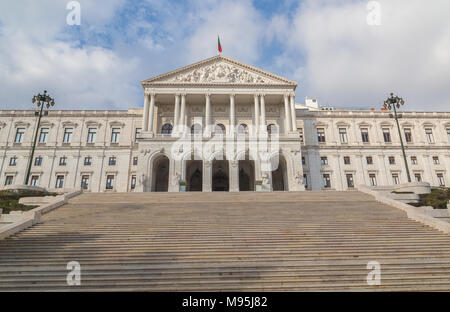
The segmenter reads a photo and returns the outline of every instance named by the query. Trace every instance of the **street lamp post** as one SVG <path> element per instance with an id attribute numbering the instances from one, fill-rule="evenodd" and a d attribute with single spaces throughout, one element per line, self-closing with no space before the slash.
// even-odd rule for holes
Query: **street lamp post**
<path id="1" fill-rule="evenodd" d="M 36 104 L 40 111 L 36 111 L 35 114 L 38 118 L 35 130 L 35 134 L 33 143 L 30 155 L 28 162 L 27 172 L 25 180 L 25 185 L 28 185 L 31 169 L 35 149 L 39 130 L 40 124 L 41 119 L 43 115 L 48 115 L 48 111 L 44 111 L 44 105 L 48 109 L 55 105 L 54 99 L 48 95 L 45 89 L 43 95 L 39 94 L 34 96 L 31 102 Z"/>
<path id="2" fill-rule="evenodd" d="M 399 123 L 398 118 L 402 116 L 397 116 L 397 109 L 399 109 L 405 103 L 403 99 L 391 93 L 389 98 L 388 99 L 384 101 L 384 108 L 389 110 L 393 110 L 394 112 L 394 116 L 393 116 L 396 122 L 399 136 L 403 155 L 408 181 L 410 184 L 411 182 L 411 178 L 408 165 L 404 146 Z"/>

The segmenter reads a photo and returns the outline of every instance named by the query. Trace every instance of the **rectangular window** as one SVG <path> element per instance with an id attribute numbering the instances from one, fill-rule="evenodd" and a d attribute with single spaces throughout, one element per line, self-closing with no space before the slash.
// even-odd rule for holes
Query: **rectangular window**
<path id="1" fill-rule="evenodd" d="M 394 165 L 395 163 L 395 157 L 393 156 L 389 156 L 388 160 L 389 158 L 389 163 L 390 165 Z"/>
<path id="2" fill-rule="evenodd" d="M 120 135 L 120 128 L 112 128 L 111 141 L 111 143 L 119 143 Z"/>
<path id="3" fill-rule="evenodd" d="M 296 129 L 298 130 L 300 142 L 303 143 L 304 143 L 303 129 L 301 128 Z"/>
<path id="4" fill-rule="evenodd" d="M 38 157 L 36 157 L 35 160 L 34 165 L 37 166 L 41 166 L 42 164 L 42 160 L 44 159 L 40 156 Z"/>
<path id="5" fill-rule="evenodd" d="M 350 165 L 351 163 L 350 157 L 349 156 L 345 156 L 344 159 L 344 164 L 346 165 Z"/>
<path id="6" fill-rule="evenodd" d="M 421 174 L 420 173 L 416 173 L 414 174 L 415 178 L 415 181 L 418 182 L 422 182 Z"/>
<path id="7" fill-rule="evenodd" d="M 109 157 L 109 166 L 115 166 L 116 164 L 116 157 L 112 156 L 114 157 Z"/>
<path id="8" fill-rule="evenodd" d="M 331 183 L 330 174 L 323 174 L 323 178 L 324 188 L 331 188 Z"/>
<path id="9" fill-rule="evenodd" d="M 142 130 L 141 128 L 136 128 L 135 135 L 135 140 L 139 139 L 141 134 Z"/>
<path id="10" fill-rule="evenodd" d="M 56 184 L 55 188 L 63 188 L 64 186 L 64 175 L 57 175 Z"/>
<path id="11" fill-rule="evenodd" d="M 97 131 L 97 128 L 89 128 L 88 130 L 87 143 L 91 143 L 89 144 L 95 143 Z"/>
<path id="12" fill-rule="evenodd" d="M 437 156 L 433 156 L 433 162 L 435 165 L 439 165 L 440 164 L 439 157 Z"/>
<path id="13" fill-rule="evenodd" d="M 136 187 L 136 175 L 132 175 L 131 180 L 131 190 L 134 190 Z"/>
<path id="14" fill-rule="evenodd" d="M 394 183 L 395 185 L 400 183 L 398 174 L 394 173 L 396 174 L 392 174 L 393 185 Z"/>
<path id="15" fill-rule="evenodd" d="M 73 131 L 73 128 L 65 128 L 64 130 L 63 143 L 71 143 Z"/>
<path id="16" fill-rule="evenodd" d="M 60 157 L 59 164 L 61 166 L 66 166 L 67 164 L 67 157 L 63 156 L 64 157 Z"/>
<path id="17" fill-rule="evenodd" d="M 428 144 L 429 143 L 434 143 L 434 138 L 433 133 L 431 128 L 426 128 L 425 131 L 426 136 Z"/>
<path id="18" fill-rule="evenodd" d="M 49 128 L 41 128 L 40 134 L 39 137 L 39 143 L 47 143 L 48 136 L 49 132 Z"/>
<path id="19" fill-rule="evenodd" d="M 368 143 L 369 141 L 369 135 L 368 128 L 361 128 L 361 134 L 362 142 L 364 143 Z"/>
<path id="20" fill-rule="evenodd" d="M 383 134 L 384 142 L 386 143 L 390 143 L 391 141 L 390 129 L 388 128 L 383 128 Z"/>
<path id="21" fill-rule="evenodd" d="M 18 143 L 23 143 L 23 139 L 25 130 L 25 128 L 17 128 L 16 132 L 15 141 L 13 142 Z"/>
<path id="22" fill-rule="evenodd" d="M 418 161 L 417 163 L 417 157 L 415 156 L 411 156 L 411 162 L 413 165 L 417 165 Z"/>
<path id="23" fill-rule="evenodd" d="M 81 182 L 81 187 L 83 190 L 87 190 L 89 186 L 89 175 L 82 175 Z"/>
<path id="24" fill-rule="evenodd" d="M 12 185 L 13 184 L 14 176 L 10 175 L 8 176 L 6 176 L 5 181 L 5 186 L 10 185 Z"/>
<path id="25" fill-rule="evenodd" d="M 412 141 L 412 133 L 410 128 L 405 128 L 404 130 L 405 140 L 407 143 L 411 143 Z"/>
<path id="26" fill-rule="evenodd" d="M 448 142 L 450 142 L 450 128 L 447 128 L 446 130 L 447 134 Z"/>
<path id="27" fill-rule="evenodd" d="M 92 157 L 88 156 L 84 158 L 84 165 L 87 166 L 91 166 L 92 164 Z"/>
<path id="28" fill-rule="evenodd" d="M 444 178 L 443 173 L 437 173 L 437 177 L 439 186 L 443 187 L 445 186 L 445 182 Z"/>
<path id="29" fill-rule="evenodd" d="M 307 174 L 303 174 L 303 180 L 305 188 L 308 188 L 308 183 Z"/>
<path id="30" fill-rule="evenodd" d="M 306 163 L 305 157 L 303 155 L 302 157 L 302 165 L 305 165 Z"/>
<path id="31" fill-rule="evenodd" d="M 111 190 L 114 188 L 114 175 L 107 175 L 106 188 L 106 189 Z"/>
<path id="32" fill-rule="evenodd" d="M 352 174 L 346 174 L 347 184 L 348 188 L 352 188 L 354 187 L 354 183 L 353 176 Z"/>
<path id="33" fill-rule="evenodd" d="M 325 133 L 324 128 L 317 128 L 317 132 L 318 140 L 319 143 L 324 143 L 326 142 L 325 137 Z"/>
<path id="34" fill-rule="evenodd" d="M 347 137 L 347 133 L 346 128 L 339 128 L 339 132 L 340 142 L 342 143 L 346 143 L 348 142 Z"/>
<path id="35" fill-rule="evenodd" d="M 373 158 L 371 156 L 367 156 L 366 159 L 366 161 L 368 165 L 372 165 L 373 163 Z"/>
<path id="36" fill-rule="evenodd" d="M 17 164 L 17 157 L 13 156 L 15 157 L 11 157 L 10 160 L 9 165 L 12 166 L 16 166 Z"/>
<path id="37" fill-rule="evenodd" d="M 38 186 L 39 184 L 39 176 L 37 175 L 33 175 L 31 178 L 30 185 L 33 186 Z"/>
<path id="38" fill-rule="evenodd" d="M 374 174 L 369 174 L 369 179 L 371 187 L 372 186 L 377 186 L 377 182 L 376 175 Z"/>
<path id="39" fill-rule="evenodd" d="M 328 165 L 328 161 L 327 157 L 321 157 L 321 164 L 324 165 Z"/>
<path id="40" fill-rule="evenodd" d="M 137 157 L 133 157 L 133 165 L 136 166 L 138 165 L 138 157 L 136 156 Z"/>

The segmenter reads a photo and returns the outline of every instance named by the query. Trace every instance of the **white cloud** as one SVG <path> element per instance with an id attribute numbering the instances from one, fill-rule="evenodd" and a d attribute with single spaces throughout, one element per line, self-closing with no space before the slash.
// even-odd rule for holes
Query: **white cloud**
<path id="1" fill-rule="evenodd" d="M 448 16 L 450 4 L 447 0 L 422 1 L 418 0 L 380 0 L 382 12 L 382 26 L 367 26 L 366 0 L 334 1 L 304 0 L 295 11 L 277 9 L 273 12 L 259 12 L 250 0 L 239 1 L 195 0 L 179 3 L 171 1 L 147 0 L 136 10 L 125 0 L 102 1 L 80 0 L 82 12 L 80 33 L 85 42 L 70 41 L 72 27 L 65 25 L 68 1 L 50 0 L 23 0 L 0 4 L 0 108 L 31 108 L 30 97 L 46 87 L 57 99 L 57 108 L 72 109 L 82 108 L 99 109 L 117 108 L 125 109 L 142 105 L 141 80 L 217 54 L 217 34 L 220 35 L 224 55 L 258 66 L 299 82 L 297 101 L 302 102 L 305 96 L 317 97 L 321 103 L 341 107 L 374 107 L 380 104 L 390 91 L 395 91 L 405 98 L 409 109 L 449 110 L 450 85 L 450 20 Z M 131 15 L 124 24 L 114 20 L 118 11 L 124 13 Z M 99 45 L 104 34 L 111 43 L 107 48 Z M 293 4 L 286 0 L 282 8 L 292 8 Z"/>
<path id="2" fill-rule="evenodd" d="M 298 51 L 305 51 L 306 58 L 301 82 L 305 82 L 305 89 L 299 90 L 299 94 L 318 97 L 321 102 L 340 107 L 377 107 L 391 91 L 397 92 L 407 100 L 408 108 L 418 110 L 448 110 L 450 95 L 450 69 L 449 65 L 450 49 L 449 43 L 450 33 L 450 2 L 437 0 L 428 2 L 416 0 L 397 0 L 395 1 L 381 1 L 382 26 L 369 26 L 366 22 L 366 1 L 351 1 L 335 3 L 320 1 L 307 1 L 300 7 L 293 20 L 289 36 L 292 40 L 288 41 L 286 47 L 292 57 Z"/>
<path id="3" fill-rule="evenodd" d="M 255 62 L 259 57 L 258 48 L 260 43 L 264 35 L 264 19 L 252 5 L 251 1 L 211 1 L 209 4 L 198 8 L 191 20 L 195 22 L 195 29 L 188 41 L 189 62 L 197 61 L 217 54 L 217 37 L 219 34 L 224 55 L 246 62 Z"/>

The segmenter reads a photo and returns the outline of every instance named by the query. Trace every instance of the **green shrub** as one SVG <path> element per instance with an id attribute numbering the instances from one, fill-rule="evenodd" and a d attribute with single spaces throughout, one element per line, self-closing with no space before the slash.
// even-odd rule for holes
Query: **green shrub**
<path id="1" fill-rule="evenodd" d="M 56 193 L 48 193 L 39 191 L 23 190 L 18 191 L 14 190 L 2 190 L 0 193 L 0 209 L 2 209 L 4 214 L 8 214 L 12 211 L 27 211 L 37 207 L 38 206 L 30 206 L 19 204 L 19 199 L 23 197 L 33 197 L 52 196 L 56 196 Z"/>
<path id="2" fill-rule="evenodd" d="M 419 207 L 420 206 L 431 206 L 436 209 L 445 209 L 447 208 L 447 204 L 450 199 L 450 188 L 447 188 L 442 187 L 438 188 L 432 188 L 431 192 L 430 194 L 426 194 L 420 195 Z"/>

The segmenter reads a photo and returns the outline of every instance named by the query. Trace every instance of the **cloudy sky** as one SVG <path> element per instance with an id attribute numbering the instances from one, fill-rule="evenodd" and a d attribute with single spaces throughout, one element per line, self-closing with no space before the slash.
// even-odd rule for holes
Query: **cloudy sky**
<path id="1" fill-rule="evenodd" d="M 450 111 L 450 0 L 379 0 L 380 25 L 368 25 L 377 22 L 377 10 L 368 5 L 369 1 L 353 0 L 273 0 L 237 1 L 229 0 L 190 0 L 186 1 L 144 0 L 79 0 L 81 7 L 81 25 L 69 26 L 66 21 L 69 11 L 66 7 L 70 0 L 0 0 L 0 109 L 32 108 L 31 97 L 46 88 L 55 97 L 58 109 L 124 109 L 143 106 L 143 97 L 140 81 L 217 54 L 217 34 L 220 35 L 224 55 L 297 81 L 297 102 L 304 103 L 305 96 L 318 98 L 320 104 L 340 108 L 364 108 L 379 107 L 386 96 L 392 91 L 404 97 L 409 110 Z"/>

